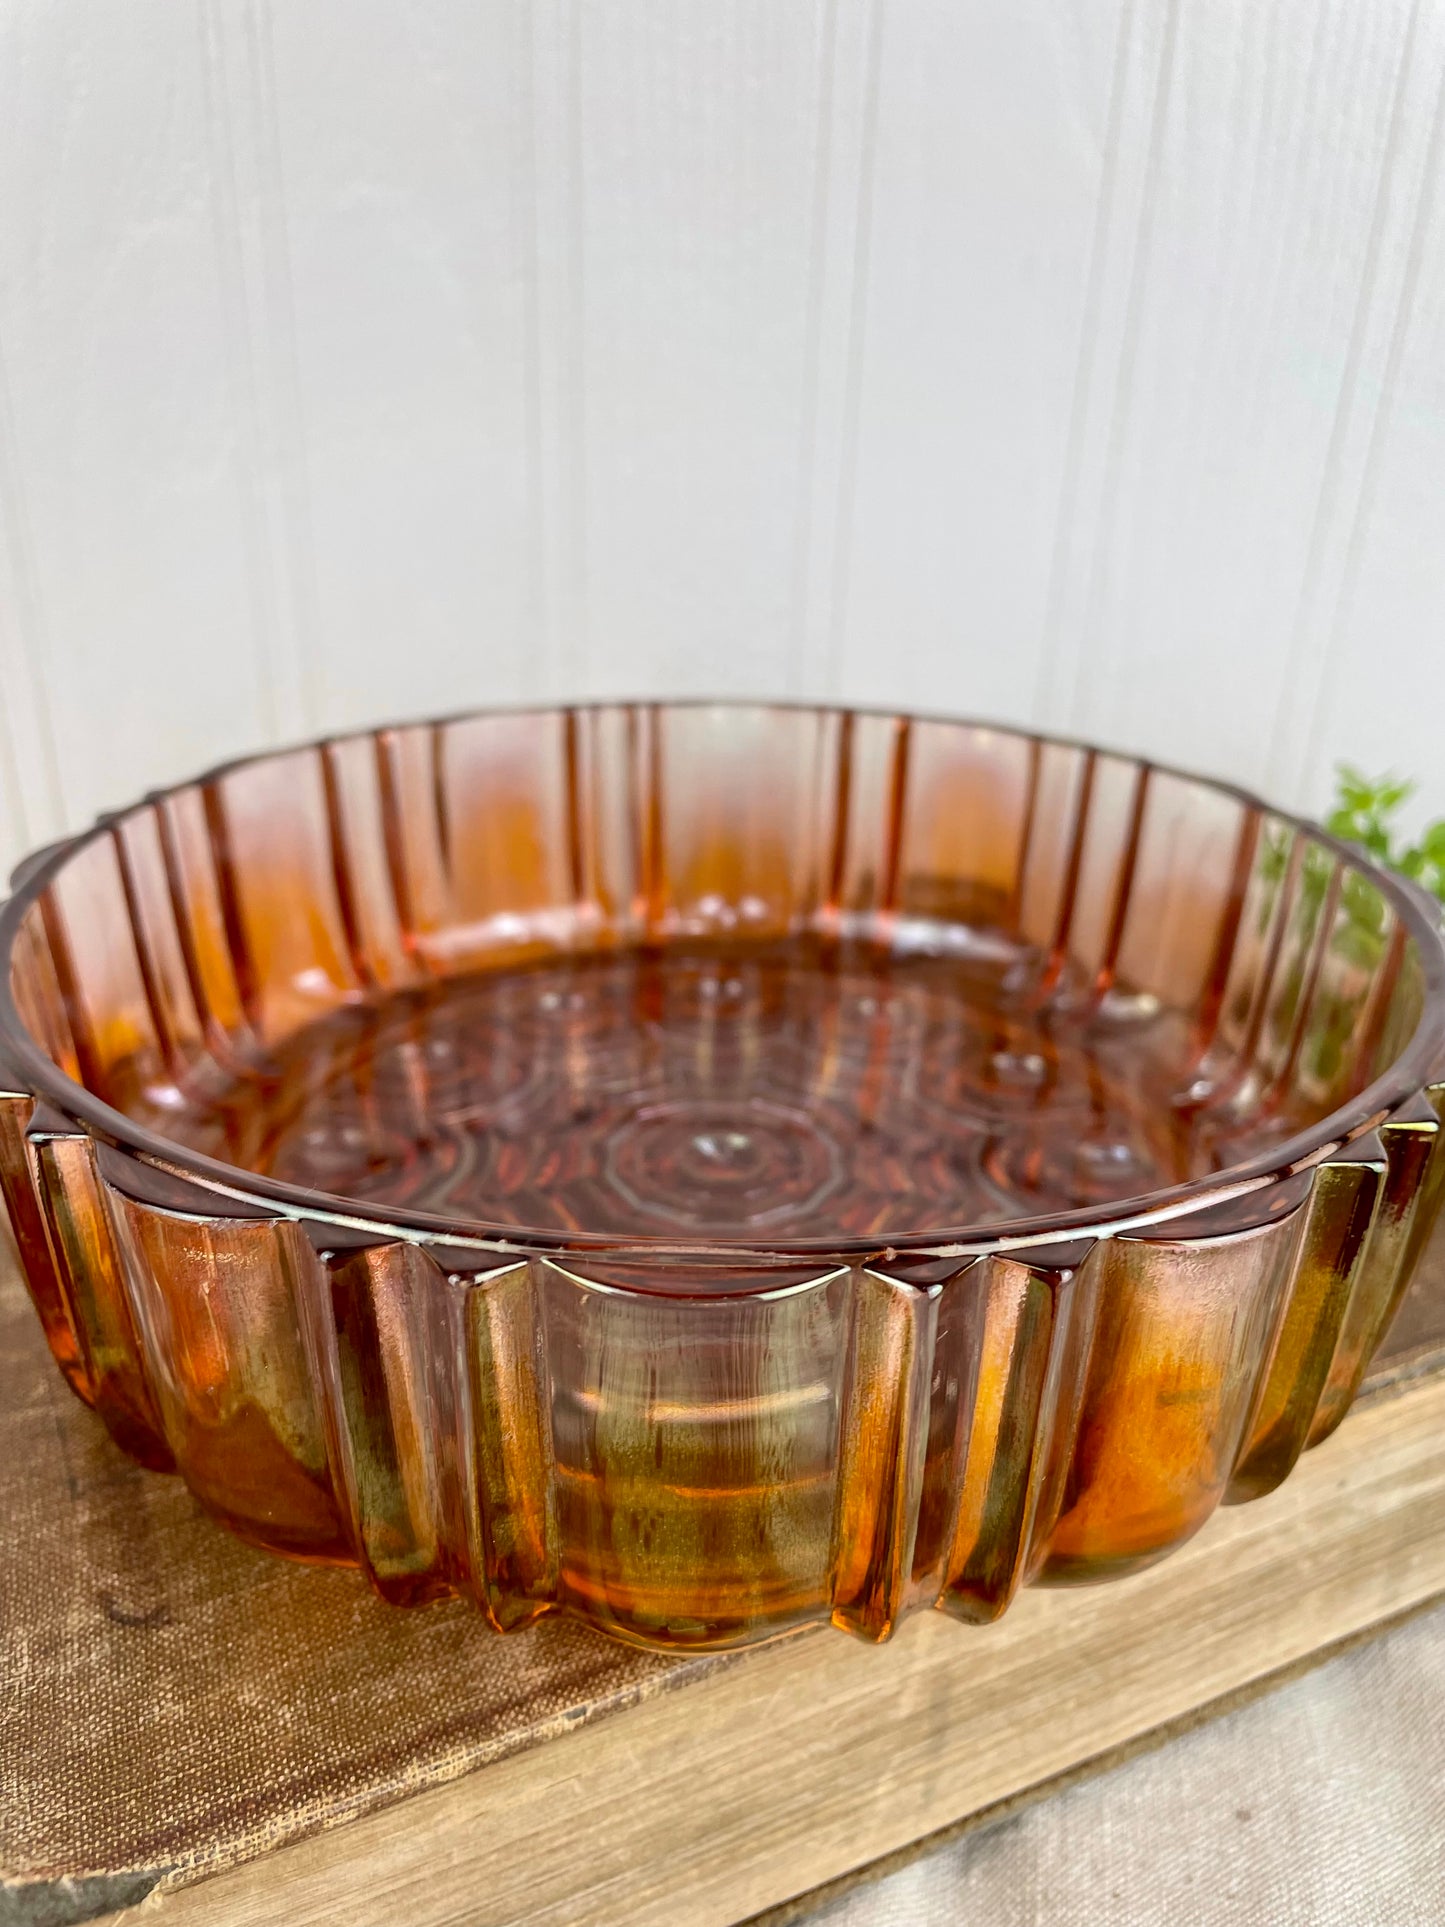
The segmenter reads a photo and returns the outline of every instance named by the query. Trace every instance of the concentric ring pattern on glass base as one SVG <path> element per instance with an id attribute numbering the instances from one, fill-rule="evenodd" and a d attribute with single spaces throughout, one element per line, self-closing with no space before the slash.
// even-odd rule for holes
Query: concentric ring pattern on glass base
<path id="1" fill-rule="evenodd" d="M 0 1178 L 32 1294 L 64 1376 L 142 1463 L 179 1472 L 206 1508 L 253 1542 L 303 1558 L 355 1563 L 396 1604 L 467 1593 L 498 1631 L 562 1608 L 626 1639 L 675 1648 L 738 1645 L 825 1620 L 875 1640 L 920 1606 L 990 1621 L 1025 1581 L 1099 1579 L 1153 1560 L 1193 1533 L 1220 1501 L 1265 1493 L 1341 1418 L 1411 1276 L 1445 1190 L 1445 946 L 1424 898 L 1324 836 L 1232 790 L 1088 748 L 965 723 L 765 706 L 682 705 L 485 714 L 379 731 L 240 764 L 146 802 L 24 866 L 3 919 L 9 990 L 0 994 Z"/>

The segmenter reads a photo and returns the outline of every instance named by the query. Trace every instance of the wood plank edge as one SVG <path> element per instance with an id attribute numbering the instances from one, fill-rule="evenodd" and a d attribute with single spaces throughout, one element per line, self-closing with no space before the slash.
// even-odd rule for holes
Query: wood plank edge
<path id="1" fill-rule="evenodd" d="M 833 1637 L 799 1640 L 552 1744 L 189 1887 L 162 1882 L 145 1903 L 110 1917 L 137 1926 L 161 1914 L 177 1927 L 271 1920 L 283 1882 L 291 1927 L 345 1915 L 354 1927 L 405 1917 L 417 1927 L 481 1927 L 486 1921 L 718 1927 L 760 1913 L 1026 1792 L 1445 1591 L 1445 1380 L 1426 1377 L 1367 1403 L 1270 1498 L 1219 1516 L 1194 1544 L 1138 1578 L 1087 1591 L 1027 1594 L 1000 1625 L 980 1635 L 928 1616 L 879 1653 Z"/>
<path id="2" fill-rule="evenodd" d="M 736 1923 L 734 1927 L 789 1927 L 819 1908 L 859 1888 L 873 1884 L 973 1834 L 991 1831 L 1045 1800 L 1167 1746 L 1172 1741 L 1261 1700 L 1354 1650 L 1367 1646 L 1445 1601 L 1444 1585 L 1440 1591 L 1247 1682 L 1176 1717 L 1139 1734 L 884 1855 Z"/>

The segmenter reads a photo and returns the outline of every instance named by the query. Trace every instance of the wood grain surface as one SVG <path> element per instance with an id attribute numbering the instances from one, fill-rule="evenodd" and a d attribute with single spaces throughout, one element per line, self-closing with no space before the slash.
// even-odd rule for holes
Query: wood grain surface
<path id="1" fill-rule="evenodd" d="M 828 1634 L 800 1638 L 602 1723 L 188 1889 L 157 1888 L 143 1905 L 113 1919 L 178 1927 L 261 1927 L 284 1909 L 288 1927 L 345 1919 L 355 1927 L 406 1920 L 413 1926 L 724 1927 L 1049 1779 L 1445 1590 L 1445 1378 L 1432 1373 L 1375 1396 L 1270 1498 L 1217 1516 L 1192 1545 L 1146 1574 L 1096 1590 L 1027 1593 L 998 1626 L 976 1635 L 934 1616 L 907 1624 L 893 1645 L 873 1651 Z"/>
<path id="2" fill-rule="evenodd" d="M 387 1894 L 416 1922 L 733 1919 L 826 1881 L 996 1804 L 1373 1625 L 1445 1587 L 1445 1224 L 1440 1229 L 1373 1373 L 1362 1408 L 1269 1499 L 1217 1517 L 1193 1546 L 1141 1578 L 1092 1590 L 1025 1594 L 998 1628 L 979 1631 L 929 1617 L 878 1651 L 826 1632 L 747 1656 L 671 1659 L 630 1650 L 563 1620 L 499 1641 L 459 1602 L 407 1613 L 383 1606 L 351 1571 L 291 1565 L 248 1548 L 205 1518 L 178 1480 L 145 1473 L 120 1454 L 55 1373 L 10 1259 L 0 1265 L 0 1914 L 4 1927 L 59 1927 L 142 1901 L 190 1920 L 264 1919 L 282 1883 L 299 1919 L 384 1918 Z"/>

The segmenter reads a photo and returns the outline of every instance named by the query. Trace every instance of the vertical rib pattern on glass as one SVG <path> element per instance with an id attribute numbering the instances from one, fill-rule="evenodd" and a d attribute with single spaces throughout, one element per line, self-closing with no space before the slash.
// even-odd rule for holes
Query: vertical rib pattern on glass
<path id="1" fill-rule="evenodd" d="M 41 1322 L 50 1351 L 71 1389 L 87 1404 L 95 1405 L 93 1381 L 81 1342 L 68 1268 L 56 1261 L 47 1229 L 27 1134 L 35 1103 L 27 1094 L 11 1091 L 0 1094 L 0 1184 L 3 1188 L 8 1223 L 31 1298 Z"/>
<path id="2" fill-rule="evenodd" d="M 888 1637 L 903 1609 L 913 1560 L 925 1459 L 927 1418 L 940 1285 L 917 1287 L 862 1267 L 853 1276 L 851 1329 L 840 1415 L 839 1467 L 833 1527 L 832 1621 L 843 1629 L 874 1640 Z"/>
<path id="3" fill-rule="evenodd" d="M 1119 755 L 969 723 L 764 706 L 612 705 L 398 726 L 242 764 L 141 804 L 22 878 L 8 928 L 13 1017 L 0 1017 L 0 1190 L 47 1340 L 68 1382 L 142 1463 L 176 1468 L 208 1511 L 253 1542 L 299 1557 L 357 1563 L 383 1598 L 406 1606 L 461 1593 L 498 1632 L 560 1609 L 627 1640 L 676 1649 L 732 1647 L 826 1621 L 873 1641 L 925 1606 L 977 1624 L 997 1618 L 1023 1584 L 1126 1573 L 1187 1539 L 1220 1503 L 1267 1493 L 1340 1420 L 1404 1294 L 1445 1196 L 1441 1067 L 1445 950 L 1408 893 L 1314 832 L 1236 794 Z"/>
<path id="4" fill-rule="evenodd" d="M 459 1459 L 472 1589 L 493 1627 L 504 1632 L 528 1624 L 556 1600 L 560 1565 L 550 1392 L 537 1266 L 525 1261 L 488 1274 L 452 1278 L 448 1321 L 458 1354 Z"/>
<path id="5" fill-rule="evenodd" d="M 785 1275 L 768 1294 L 681 1299 L 619 1287 L 614 1278 L 546 1263 L 543 1268 L 563 1600 L 618 1635 L 676 1645 L 728 1645 L 829 1614 L 840 1401 L 849 1341 L 850 1273 L 841 1269 L 813 1279 Z"/>
<path id="6" fill-rule="evenodd" d="M 1053 1253 L 1011 1254 L 982 1260 L 960 1285 L 978 1293 L 978 1379 L 939 1603 L 952 1616 L 979 1624 L 996 1619 L 1012 1600 L 1034 1548 L 1052 1538 L 1066 1468 L 1071 1462 L 1085 1371 L 1093 1338 L 1094 1282 L 1088 1271 L 1092 1250 L 1085 1247 Z"/>
<path id="7" fill-rule="evenodd" d="M 323 1420 L 324 1398 L 306 1340 L 307 1311 L 298 1294 L 305 1288 L 309 1250 L 299 1224 L 254 1217 L 192 1219 L 122 1194 L 111 1185 L 109 1194 L 149 1383 L 167 1446 L 187 1483 L 204 1505 L 244 1538 L 296 1555 L 337 1561 L 353 1555 L 335 1499 Z"/>
<path id="8" fill-rule="evenodd" d="M 1388 1163 L 1372 1229 L 1361 1262 L 1353 1276 L 1339 1335 L 1309 1437 L 1312 1444 L 1328 1436 L 1345 1414 L 1374 1351 L 1394 1315 L 1410 1277 L 1412 1263 L 1439 1208 L 1442 1185 L 1441 1120 L 1427 1093 L 1422 1094 L 1383 1123 L 1380 1133 Z"/>
<path id="9" fill-rule="evenodd" d="M 1387 1154 L 1379 1133 L 1371 1133 L 1340 1150 L 1317 1169 L 1300 1238 L 1292 1286 L 1248 1438 L 1226 1495 L 1233 1502 L 1264 1495 L 1286 1477 L 1308 1439 L 1346 1313 L 1364 1266 L 1387 1171 Z"/>
<path id="10" fill-rule="evenodd" d="M 455 1380 L 445 1346 L 447 1298 L 439 1269 L 424 1249 L 411 1244 L 324 1240 L 306 1282 L 313 1311 L 310 1328 L 318 1384 L 321 1390 L 334 1484 L 349 1539 L 369 1579 L 383 1597 L 395 1604 L 419 1604 L 448 1593 L 462 1563 L 450 1557 L 443 1498 L 452 1459 L 440 1449 L 445 1426 L 455 1409 Z"/>
<path id="11" fill-rule="evenodd" d="M 27 1147 L 57 1277 L 64 1278 L 68 1319 L 84 1359 L 87 1400 L 99 1412 L 115 1440 L 143 1464 L 166 1471 L 173 1466 L 144 1368 L 105 1191 L 98 1174 L 94 1142 L 39 1105 L 28 1124 Z"/>
<path id="12" fill-rule="evenodd" d="M 1157 1237 L 1117 1236 L 1099 1248 L 1098 1318 L 1063 1513 L 1050 1535 L 1044 1571 L 1053 1579 L 1075 1579 L 1134 1569 L 1183 1541 L 1203 1524 L 1223 1496 L 1255 1399 L 1258 1382 L 1289 1296 L 1305 1215 L 1303 1202 L 1280 1219 L 1217 1235 Z"/>

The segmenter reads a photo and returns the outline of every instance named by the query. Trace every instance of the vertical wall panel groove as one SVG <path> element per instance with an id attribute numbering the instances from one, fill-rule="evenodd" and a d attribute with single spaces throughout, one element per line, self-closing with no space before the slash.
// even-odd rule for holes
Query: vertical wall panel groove
<path id="1" fill-rule="evenodd" d="M 846 650 L 863 426 L 875 214 L 879 196 L 877 173 L 886 35 L 885 0 L 843 0 L 828 20 L 827 64 L 819 97 L 819 224 L 815 227 L 817 331 L 807 370 L 811 429 L 807 471 L 800 478 L 800 544 L 794 627 L 794 686 L 803 693 L 836 697 L 847 690 Z"/>
<path id="2" fill-rule="evenodd" d="M 1294 795 L 1307 803 L 1312 774 L 1330 767 L 1322 741 L 1326 710 L 1339 684 L 1346 627 L 1355 605 L 1370 526 L 1376 512 L 1382 467 L 1426 259 L 1426 241 L 1434 229 L 1442 166 L 1445 162 L 1445 62 L 1442 58 L 1421 183 L 1416 197 L 1407 254 L 1377 401 L 1373 410 L 1357 498 L 1344 547 L 1339 586 L 1327 630 L 1315 655 L 1313 671 L 1303 677 L 1308 692 L 1298 733 Z"/>
<path id="3" fill-rule="evenodd" d="M 1096 703 L 1090 699 L 1102 672 L 1107 687 L 1111 640 L 1102 625 L 1105 578 L 1114 523 L 1118 515 L 1122 468 L 1135 398 L 1140 331 L 1149 290 L 1158 212 L 1158 180 L 1175 79 L 1180 0 L 1165 0 L 1156 69 L 1153 77 L 1144 167 L 1144 187 L 1130 253 L 1126 298 L 1103 462 L 1101 499 L 1082 606 L 1082 627 L 1067 715 L 1071 726 L 1079 730 L 1098 726 Z"/>
<path id="4" fill-rule="evenodd" d="M 1347 351 L 1317 494 L 1295 616 L 1284 659 L 1285 680 L 1271 747 L 1269 775 L 1277 789 L 1288 795 L 1298 791 L 1327 668 L 1327 638 L 1319 635 L 1319 605 L 1325 599 L 1331 549 L 1342 548 L 1341 537 L 1350 520 L 1342 505 L 1353 478 L 1346 473 L 1356 411 L 1369 405 L 1362 393 L 1371 324 L 1381 292 L 1382 263 L 1392 204 L 1396 198 L 1422 0 L 1414 0 L 1403 38 Z"/>
<path id="5" fill-rule="evenodd" d="M 3 349 L 0 341 L 0 514 L 3 518 L 4 590 L 0 610 L 0 660 L 4 669 L 4 689 L 0 707 L 0 773 L 9 821 L 0 835 L 0 871 L 7 874 L 14 861 L 35 843 L 57 835 L 65 827 L 66 818 L 46 673 L 48 642 L 27 508 L 17 467 L 18 450 Z"/>
<path id="6" fill-rule="evenodd" d="M 1119 11 L 1101 158 L 1101 175 L 1088 253 L 1088 264 L 1068 418 L 1067 434 L 1056 510 L 1033 709 L 1034 716 L 1054 723 L 1062 713 L 1059 679 L 1059 627 L 1067 557 L 1074 540 L 1084 436 L 1098 359 L 1102 284 L 1116 188 L 1129 65 L 1128 60 L 1136 9 L 1132 0 Z"/>
<path id="7" fill-rule="evenodd" d="M 252 311 L 258 293 L 251 284 L 243 236 L 242 193 L 232 112 L 229 99 L 226 11 L 217 0 L 198 0 L 197 25 L 209 154 L 211 209 L 222 296 L 222 317 L 232 416 L 231 443 L 234 480 L 246 567 L 253 639 L 260 656 L 263 718 L 270 741 L 278 741 L 296 716 L 289 642 L 273 560 L 267 515 L 260 357 Z"/>
<path id="8" fill-rule="evenodd" d="M 586 610 L 586 341 L 585 325 L 582 76 L 583 42 L 581 0 L 551 0 L 528 10 L 529 185 L 532 197 L 532 325 L 536 333 L 530 349 L 535 385 L 534 507 L 537 550 L 540 646 L 550 694 L 573 695 L 589 685 Z"/>
<path id="9" fill-rule="evenodd" d="M 871 203 L 883 0 L 826 0 L 821 10 L 812 105 L 813 143 L 798 449 L 794 504 L 794 546 L 787 645 L 789 694 L 814 696 L 836 692 L 841 671 L 838 660 L 837 549 L 849 463 L 846 448 L 851 408 L 855 441 L 864 266 L 857 257 L 861 213 Z"/>
<path id="10" fill-rule="evenodd" d="M 11 10 L 0 29 L 0 164 L 8 215 L 0 230 L 0 336 L 6 365 L 0 463 L 6 526 L 0 526 L 0 689 L 13 732 L 24 819 L 12 800 L 0 833 L 14 851 L 226 755 L 267 738 L 230 454 L 234 435 L 210 186 L 210 154 L 195 9 L 144 6 L 126 13 Z M 21 627 L 33 674 L 16 653 Z"/>
<path id="11" fill-rule="evenodd" d="M 275 472 L 279 536 L 272 539 L 281 553 L 272 561 L 288 595 L 295 710 L 302 730 L 312 734 L 319 725 L 321 698 L 316 650 L 319 622 L 304 406 L 298 360 L 281 135 L 277 111 L 271 0 L 249 0 L 244 16 L 248 61 L 250 139 L 257 173 L 257 211 L 270 410 L 269 435 Z"/>
<path id="12" fill-rule="evenodd" d="M 1108 342 L 1115 243 L 1103 241 L 1101 198 L 1116 228 L 1130 211 L 1116 188 L 1138 176 L 1137 158 L 1116 124 L 1137 93 L 1114 72 L 1132 36 L 1115 30 L 1117 6 L 1091 14 L 1089 32 L 1075 40 L 1049 0 L 990 15 L 931 6 L 889 10 L 883 33 L 859 423 L 839 685 L 848 695 L 1014 720 L 1031 715 L 1042 643 L 1053 534 L 1068 451 L 1070 414 L 1095 410 L 1096 379 L 1081 373 L 1080 332 Z"/>
<path id="13" fill-rule="evenodd" d="M 840 697 L 1070 727 L 1120 747 L 1264 785 L 1286 806 L 1325 804 L 1335 756 L 1421 776 L 1420 813 L 1445 809 L 1431 710 L 1445 583 L 1434 510 L 1445 481 L 1445 259 L 1439 247 L 1445 16 L 1422 0 L 1285 0 L 1267 9 L 1121 0 L 1078 14 L 1051 0 L 994 9 L 822 0 L 814 7 L 502 0 L 491 6 L 141 0 L 139 15 L 22 8 L 0 30 L 0 161 L 13 217 L 0 235 L 0 854 L 9 855 L 212 761 L 313 730 L 548 696 L 750 693 Z"/>
<path id="14" fill-rule="evenodd" d="M 839 0 L 823 0 L 816 96 L 811 219 L 808 244 L 807 290 L 795 512 L 788 692 L 796 696 L 806 688 L 805 666 L 808 642 L 808 584 L 818 449 L 825 264 L 832 185 Z"/>
<path id="15" fill-rule="evenodd" d="M 884 0 L 872 0 L 868 13 L 867 48 L 860 130 L 857 189 L 847 326 L 839 460 L 833 509 L 832 574 L 826 631 L 828 643 L 824 682 L 828 694 L 837 694 L 850 580 L 851 550 L 857 506 L 856 497 L 862 391 L 865 363 L 867 308 L 875 195 L 874 177 L 883 49 Z"/>

